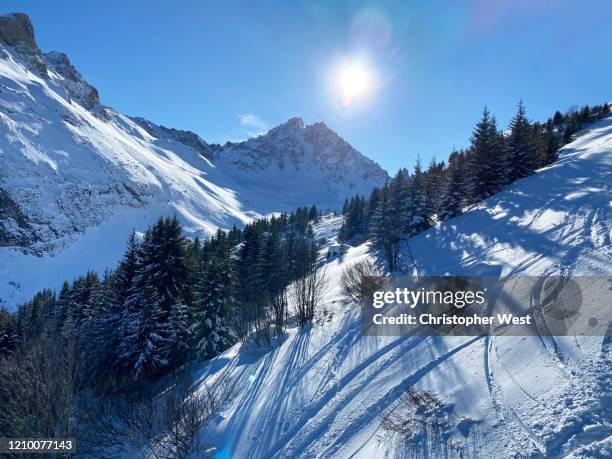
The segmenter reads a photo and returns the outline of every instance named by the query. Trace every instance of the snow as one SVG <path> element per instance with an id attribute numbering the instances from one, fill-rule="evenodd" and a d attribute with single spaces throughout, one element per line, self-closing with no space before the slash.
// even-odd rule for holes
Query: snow
<path id="1" fill-rule="evenodd" d="M 356 458 L 391 457 L 393 446 L 381 425 L 380 413 L 410 387 L 434 391 L 454 407 L 456 413 L 479 421 L 481 457 L 543 456 L 560 457 L 589 453 L 602 458 L 612 447 L 606 388 L 609 381 L 608 338 L 575 336 L 567 337 L 366 337 L 361 335 L 358 309 L 342 299 L 339 278 L 344 267 L 373 254 L 368 243 L 350 249 L 341 259 L 335 258 L 326 265 L 330 288 L 325 297 L 325 305 L 312 327 L 301 330 L 292 327 L 269 348 L 258 348 L 249 343 L 237 345 L 193 372 L 196 385 L 222 378 L 235 378 L 238 394 L 202 434 L 203 439 L 219 448 L 218 457 L 247 458 Z M 408 241 L 421 274 L 555 275 L 560 274 L 610 276 L 611 263 L 609 186 L 612 163 L 612 118 L 595 124 L 589 132 L 562 150 L 559 161 L 518 182 L 465 213 Z M 336 243 L 341 218 L 328 216 L 315 226 L 316 238 L 326 240 L 320 254 Z M 405 248 L 401 258 L 409 259 Z"/>
<path id="2" fill-rule="evenodd" d="M 91 88 L 74 76 L 59 54 L 48 57 L 59 67 L 43 75 L 12 49 L 0 50 L 0 187 L 6 189 L 30 222 L 33 239 L 26 253 L 16 248 L 0 247 L 0 299 L 11 307 L 43 288 L 55 288 L 90 269 L 100 271 L 118 261 L 132 227 L 141 232 L 160 216 L 176 213 L 190 234 L 209 234 L 217 228 L 243 224 L 258 216 L 311 203 L 334 208 L 348 195 L 364 193 L 387 176 L 322 124 L 306 126 L 295 118 L 262 137 L 223 147 L 184 143 L 180 135 L 100 106 L 83 107 Z M 366 242 L 325 263 L 329 286 L 322 309 L 310 328 L 290 328 L 268 348 L 239 344 L 192 372 L 197 388 L 218 378 L 234 378 L 238 392 L 202 435 L 205 442 L 219 447 L 219 457 L 246 458 L 322 457 L 367 458 L 391 456 L 393 446 L 381 426 L 380 413 L 411 387 L 432 390 L 454 407 L 457 414 L 479 420 L 481 457 L 610 455 L 608 337 L 362 337 L 358 309 L 341 298 L 340 277 L 345 266 L 375 255 Z M 465 213 L 408 241 L 420 274 L 552 275 L 559 274 L 610 276 L 611 265 L 610 190 L 612 163 L 612 118 L 598 123 L 563 150 L 558 162 L 518 182 Z M 329 216 L 315 226 L 316 238 L 326 240 L 320 255 L 337 242 L 340 218 Z M 407 248 L 403 248 L 401 265 L 408 271 L 413 265 Z M 16 231 L 16 222 L 7 222 L 9 230 Z"/>
<path id="3" fill-rule="evenodd" d="M 27 228 L 21 228 L 13 218 L 0 223 L 0 246 L 3 231 L 11 237 L 26 234 L 29 242 L 18 247 L 0 247 L 0 304 L 11 308 L 28 299 L 42 287 L 59 289 L 63 281 L 89 269 L 101 271 L 116 264 L 132 229 L 142 232 L 160 216 L 177 215 L 189 235 L 207 236 L 222 228 L 241 226 L 258 217 L 315 203 L 322 209 L 336 209 L 347 196 L 357 193 L 367 194 L 373 187 L 384 183 L 387 173 L 321 124 L 306 126 L 293 120 L 252 141 L 220 146 L 208 145 L 193 133 L 168 129 L 139 118 L 130 118 L 98 103 L 96 90 L 84 81 L 63 55 L 56 53 L 42 55 L 38 49 L 21 51 L 0 45 L 0 189 L 5 190 L 28 221 Z M 40 72 L 40 64 L 46 58 L 46 75 Z M 31 52 L 41 59 L 33 68 Z"/>

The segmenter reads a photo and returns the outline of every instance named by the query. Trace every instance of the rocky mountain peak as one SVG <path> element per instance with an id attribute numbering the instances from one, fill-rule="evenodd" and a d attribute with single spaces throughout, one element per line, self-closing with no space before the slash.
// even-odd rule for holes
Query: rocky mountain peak
<path id="1" fill-rule="evenodd" d="M 271 129 L 268 133 L 263 135 L 262 137 L 267 138 L 290 137 L 307 137 L 305 138 L 325 137 L 329 138 L 333 137 L 337 137 L 339 136 L 323 122 L 316 122 L 307 126 L 301 117 L 293 117 L 287 121 Z"/>
<path id="2" fill-rule="evenodd" d="M 45 78 L 48 70 L 45 59 L 36 43 L 34 33 L 34 29 L 29 17 L 23 13 L 10 13 L 5 15 L 0 15 L 0 45 L 6 48 L 10 48 L 14 57 L 34 73 Z"/>
<path id="3" fill-rule="evenodd" d="M 25 13 L 10 13 L 5 15 L 0 16 L 0 41 L 9 46 L 21 46 L 33 49 L 38 49 L 34 35 L 34 29 L 30 19 Z"/>
<path id="4" fill-rule="evenodd" d="M 30 19 L 25 13 L 10 13 L 0 16 L 0 44 L 12 57 L 16 61 L 40 77 L 46 80 L 54 80 L 56 84 L 62 88 L 60 92 L 67 99 L 76 102 L 96 115 L 104 115 L 100 104 L 97 90 L 85 80 L 72 64 L 66 54 L 54 51 L 43 54 L 36 44 L 34 29 Z"/>
<path id="5" fill-rule="evenodd" d="M 345 187 L 351 193 L 360 192 L 364 194 L 375 186 L 380 186 L 388 178 L 388 174 L 377 164 L 357 151 L 346 141 L 322 122 L 306 125 L 302 118 L 294 117 L 272 129 L 266 134 L 238 143 L 224 146 L 218 156 L 219 160 L 230 164 L 240 170 L 261 173 L 274 170 L 301 171 L 305 176 L 309 174 L 320 177 L 325 177 L 324 181 L 330 189 L 338 185 Z"/>
<path id="6" fill-rule="evenodd" d="M 302 118 L 298 117 L 291 117 L 287 122 L 280 126 L 284 126 L 288 128 L 297 129 L 304 129 L 304 122 Z"/>
<path id="7" fill-rule="evenodd" d="M 331 131 L 331 129 L 323 122 L 316 122 L 311 125 L 308 126 L 309 129 L 320 131 Z"/>
<path id="8" fill-rule="evenodd" d="M 303 119 L 299 117 L 292 117 L 284 123 L 272 128 L 265 135 L 264 133 L 262 137 L 290 136 L 302 131 L 306 128 L 305 127 Z"/>
<path id="9" fill-rule="evenodd" d="M 304 133 L 305 137 L 309 139 L 314 142 L 321 141 L 325 142 L 342 143 L 346 143 L 346 141 L 340 137 L 337 133 L 328 127 L 325 123 L 321 122 L 317 122 L 312 124 L 305 127 Z"/>

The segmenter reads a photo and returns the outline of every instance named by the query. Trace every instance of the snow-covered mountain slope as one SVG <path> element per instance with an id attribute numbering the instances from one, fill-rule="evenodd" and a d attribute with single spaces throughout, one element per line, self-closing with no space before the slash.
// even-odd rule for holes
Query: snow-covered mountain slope
<path id="1" fill-rule="evenodd" d="M 236 396 L 201 437 L 220 448 L 219 457 L 244 458 L 371 458 L 394 457 L 395 445 L 381 426 L 381 412 L 396 402 L 409 387 L 433 391 L 453 406 L 456 413 L 478 421 L 480 457 L 495 458 L 520 457 L 609 457 L 612 450 L 609 337 L 362 337 L 358 309 L 342 300 L 339 278 L 344 267 L 366 257 L 374 257 L 368 244 L 351 248 L 343 259 L 327 262 L 330 289 L 324 307 L 312 328 L 301 330 L 292 328 L 268 350 L 240 344 L 194 371 L 195 386 L 220 378 L 237 380 Z M 562 149 L 559 161 L 516 183 L 475 208 L 408 241 L 421 274 L 553 275 L 560 274 L 611 276 L 612 270 L 610 191 L 612 164 L 612 118 L 597 123 L 584 136 Z M 339 218 L 329 218 L 316 226 L 317 235 L 326 237 L 331 245 L 339 228 Z M 402 258 L 410 260 L 407 248 Z"/>
<path id="2" fill-rule="evenodd" d="M 299 201 L 299 195 L 305 193 L 315 203 L 338 203 L 346 197 L 347 193 L 362 194 L 383 183 L 388 176 L 376 163 L 362 155 L 323 123 L 305 126 L 301 118 L 292 118 L 288 122 L 270 130 L 267 134 L 236 144 L 226 144 L 221 152 L 216 155 L 215 163 L 239 183 L 253 185 L 261 181 L 273 183 L 287 195 Z M 276 200 L 269 189 L 266 194 Z"/>
<path id="3" fill-rule="evenodd" d="M 27 298 L 41 287 L 59 287 L 62 280 L 88 269 L 102 270 L 117 261 L 132 227 L 141 232 L 159 216 L 177 214 L 189 234 L 208 235 L 217 229 L 243 224 L 258 216 L 315 203 L 324 210 L 338 207 L 347 196 L 366 193 L 386 180 L 387 173 L 321 124 L 305 127 L 296 118 L 256 139 L 238 144 L 210 145 L 191 132 L 162 127 L 141 118 L 130 118 L 100 104 L 96 89 L 86 82 L 64 54 L 55 52 L 44 54 L 36 45 L 32 24 L 24 14 L 0 15 L 0 303 L 14 304 Z M 38 273 L 32 280 L 32 270 Z"/>

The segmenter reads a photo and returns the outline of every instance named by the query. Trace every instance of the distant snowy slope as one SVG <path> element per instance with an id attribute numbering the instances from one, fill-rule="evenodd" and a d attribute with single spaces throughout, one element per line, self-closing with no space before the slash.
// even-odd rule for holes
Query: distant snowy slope
<path id="1" fill-rule="evenodd" d="M 219 457 L 246 458 L 373 458 L 392 457 L 396 446 L 381 426 L 381 412 L 396 402 L 409 387 L 433 391 L 454 407 L 456 413 L 478 421 L 480 457 L 610 457 L 612 446 L 609 405 L 609 337 L 362 337 L 357 307 L 342 300 L 339 278 L 344 267 L 366 257 L 373 257 L 368 243 L 350 249 L 342 260 L 336 259 L 327 262 L 330 290 L 314 327 L 301 330 L 292 328 L 268 350 L 239 344 L 192 373 L 198 384 L 218 378 L 235 378 L 238 383 L 237 395 L 202 437 L 222 450 Z M 461 216 L 448 221 L 408 241 L 421 274 L 553 275 L 562 274 L 612 276 L 611 222 L 612 118 L 594 124 L 587 133 L 561 150 L 559 161 L 516 183 Z M 341 218 L 328 218 L 316 226 L 316 234 L 334 244 Z M 403 253 L 406 269 L 410 269 L 408 250 Z"/>
<path id="2" fill-rule="evenodd" d="M 272 129 L 267 133 L 240 143 L 228 142 L 224 145 L 208 144 L 191 132 L 166 128 L 140 118 L 133 118 L 136 122 L 155 138 L 159 145 L 178 143 L 191 147 L 210 160 L 215 167 L 225 175 L 232 188 L 239 191 L 239 200 L 245 208 L 251 208 L 265 213 L 294 208 L 300 205 L 315 204 L 322 209 L 339 208 L 347 196 L 366 195 L 375 187 L 383 184 L 389 176 L 380 166 L 357 151 L 348 143 L 322 123 L 305 126 L 302 118 L 294 118 Z"/>
<path id="3" fill-rule="evenodd" d="M 162 127 L 141 118 L 130 118 L 100 104 L 97 90 L 87 83 L 65 55 L 57 52 L 44 53 L 37 47 L 30 18 L 22 14 L 0 15 L 0 305 L 24 301 L 40 287 L 60 288 L 62 281 L 90 269 L 101 270 L 116 263 L 131 229 L 143 232 L 157 217 L 177 214 L 188 234 L 206 236 L 221 228 L 242 225 L 256 217 L 305 205 L 317 204 L 322 209 L 337 208 L 348 195 L 365 194 L 386 180 L 386 172 L 356 151 L 331 131 L 319 124 L 307 127 L 289 122 L 254 140 L 239 144 L 209 145 L 194 133 Z M 38 268 L 36 280 L 28 274 Z"/>

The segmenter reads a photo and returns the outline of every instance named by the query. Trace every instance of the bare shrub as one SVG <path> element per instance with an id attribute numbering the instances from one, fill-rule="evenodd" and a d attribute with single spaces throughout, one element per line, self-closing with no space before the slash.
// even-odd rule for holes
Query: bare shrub
<path id="1" fill-rule="evenodd" d="M 13 437 L 69 437 L 69 421 L 73 411 L 73 394 L 75 381 L 74 366 L 74 346 L 59 339 L 49 336 L 30 343 L 24 343 L 11 354 L 0 358 L 0 436 Z"/>
<path id="2" fill-rule="evenodd" d="M 477 457 L 479 450 L 477 426 L 477 422 L 469 418 L 456 415 L 451 405 L 447 404 L 431 391 L 420 391 L 410 387 L 393 405 L 381 413 L 383 429 L 390 433 L 395 441 L 399 456 L 424 457 L 430 458 Z"/>
<path id="3" fill-rule="evenodd" d="M 341 276 L 341 285 L 345 296 L 354 302 L 358 303 L 371 297 L 374 292 L 383 289 L 386 283 L 382 269 L 367 259 L 346 267 Z"/>
<path id="4" fill-rule="evenodd" d="M 272 338 L 272 326 L 274 322 L 273 316 L 270 310 L 269 303 L 265 297 L 263 297 L 257 301 L 256 312 L 252 320 L 253 331 L 252 336 L 255 343 L 259 345 L 270 345 Z"/>
<path id="5" fill-rule="evenodd" d="M 275 336 L 279 336 L 284 332 L 287 321 L 288 304 L 287 293 L 286 289 L 283 289 L 282 291 L 272 296 L 270 300 L 271 308 L 273 312 L 275 329 L 274 328 Z"/>
<path id="6" fill-rule="evenodd" d="M 208 446 L 202 443 L 199 433 L 208 420 L 218 412 L 222 405 L 233 393 L 233 381 L 217 381 L 214 386 L 203 385 L 197 392 L 191 393 L 184 389 L 175 387 L 155 397 L 143 397 L 132 399 L 119 395 L 100 397 L 90 394 L 83 395 L 79 402 L 79 416 L 76 428 L 76 434 L 81 455 L 91 457 L 114 457 L 128 454 L 142 457 L 167 458 L 207 457 Z"/>
<path id="7" fill-rule="evenodd" d="M 245 341 L 251 337 L 258 345 L 266 344 L 270 344 L 272 337 L 272 332 L 271 328 L 274 321 L 269 305 L 267 295 L 262 295 L 242 302 L 237 315 L 234 321 L 233 328 L 236 335 L 241 341 Z"/>
<path id="8" fill-rule="evenodd" d="M 174 453 L 180 459 L 196 454 L 201 458 L 206 446 L 200 440 L 199 431 L 208 419 L 217 412 L 224 398 L 218 390 L 213 390 L 206 385 L 195 394 L 188 394 L 182 391 L 172 391 L 164 397 L 162 402 L 163 430 L 165 434 L 155 446 L 156 450 L 165 454 Z"/>
<path id="9" fill-rule="evenodd" d="M 311 323 L 320 304 L 327 287 L 326 270 L 315 264 L 314 264 L 307 272 L 292 283 L 290 287 L 289 292 L 291 298 L 295 309 L 298 325 L 302 327 L 309 323 Z"/>
<path id="10" fill-rule="evenodd" d="M 248 337 L 252 327 L 252 315 L 251 306 L 250 308 L 247 302 L 243 302 L 239 308 L 238 307 L 236 313 L 231 322 L 231 326 L 234 333 L 239 340 L 244 341 Z"/>

